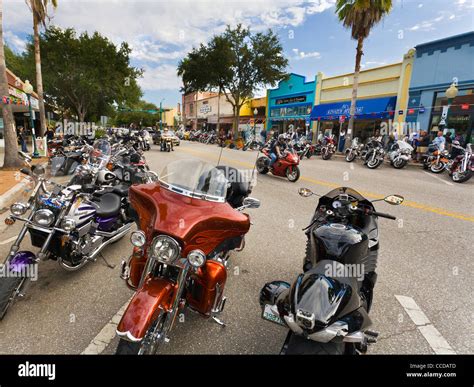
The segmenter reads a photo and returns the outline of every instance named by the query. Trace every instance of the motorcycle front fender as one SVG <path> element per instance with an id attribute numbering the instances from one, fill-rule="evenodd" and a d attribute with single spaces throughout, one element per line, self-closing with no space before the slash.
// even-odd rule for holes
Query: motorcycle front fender
<path id="1" fill-rule="evenodd" d="M 25 273 L 30 265 L 36 264 L 36 258 L 35 254 L 29 251 L 17 251 L 12 258 L 8 260 L 9 267 L 11 271 L 19 273 Z"/>
<path id="2" fill-rule="evenodd" d="M 136 292 L 125 311 L 117 327 L 116 331 L 117 335 L 131 341 L 138 342 L 143 339 L 150 326 L 158 315 L 161 310 L 169 310 L 173 302 L 173 297 L 175 293 L 176 285 L 166 279 L 160 278 L 148 278 L 140 289 Z"/>

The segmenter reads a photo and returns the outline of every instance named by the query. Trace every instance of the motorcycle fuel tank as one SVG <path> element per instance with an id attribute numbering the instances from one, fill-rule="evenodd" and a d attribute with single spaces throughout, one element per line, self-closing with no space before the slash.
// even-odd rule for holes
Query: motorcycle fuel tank
<path id="1" fill-rule="evenodd" d="M 317 260 L 330 259 L 346 264 L 357 264 L 367 257 L 369 252 L 369 241 L 367 235 L 360 230 L 350 225 L 339 223 L 324 223 L 313 231 Z"/>

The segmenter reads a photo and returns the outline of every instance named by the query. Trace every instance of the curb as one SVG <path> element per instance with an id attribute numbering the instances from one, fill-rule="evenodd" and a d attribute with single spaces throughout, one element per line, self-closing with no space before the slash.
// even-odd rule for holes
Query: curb
<path id="1" fill-rule="evenodd" d="M 15 200 L 19 193 L 25 189 L 28 183 L 28 179 L 24 179 L 11 188 L 6 192 L 0 196 L 0 211 L 3 211 L 4 209 L 8 209 L 9 205 L 11 205 Z"/>

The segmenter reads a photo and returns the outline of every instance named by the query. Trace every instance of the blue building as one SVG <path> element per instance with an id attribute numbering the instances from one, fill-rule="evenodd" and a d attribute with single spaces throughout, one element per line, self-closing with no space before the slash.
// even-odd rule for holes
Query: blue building
<path id="1" fill-rule="evenodd" d="M 445 92 L 453 82 L 459 91 L 457 97 L 453 100 L 449 109 L 445 130 L 462 136 L 465 141 L 472 141 L 472 129 L 474 125 L 474 31 L 422 44 L 416 46 L 416 53 L 409 91 L 407 122 L 418 122 L 421 130 L 426 131 L 434 135 L 439 128 L 443 106 L 449 105 Z"/>
<path id="2" fill-rule="evenodd" d="M 315 80 L 307 82 L 305 77 L 297 74 L 291 73 L 287 79 L 280 82 L 277 88 L 267 90 L 267 124 L 266 129 L 278 131 L 280 133 L 286 132 L 291 124 L 295 130 L 299 128 L 306 131 L 309 127 L 310 121 L 310 115 L 315 99 L 316 84 Z"/>

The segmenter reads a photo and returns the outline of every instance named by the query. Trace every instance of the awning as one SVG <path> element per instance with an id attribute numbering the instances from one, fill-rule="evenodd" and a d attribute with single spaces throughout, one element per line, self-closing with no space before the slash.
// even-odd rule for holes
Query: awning
<path id="1" fill-rule="evenodd" d="M 381 119 L 393 117 L 396 104 L 396 95 L 391 97 L 387 97 L 370 99 L 365 99 L 357 100 L 356 103 L 355 119 Z M 323 104 L 314 106 L 310 116 L 311 120 L 326 121 L 338 120 L 342 115 L 348 120 L 350 116 L 350 101 L 345 101 L 343 102 Z"/>

